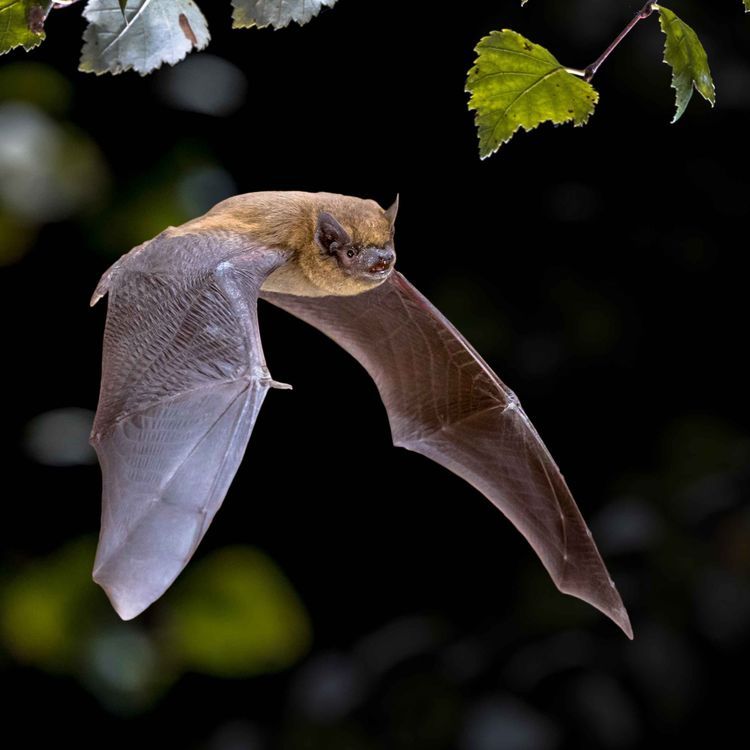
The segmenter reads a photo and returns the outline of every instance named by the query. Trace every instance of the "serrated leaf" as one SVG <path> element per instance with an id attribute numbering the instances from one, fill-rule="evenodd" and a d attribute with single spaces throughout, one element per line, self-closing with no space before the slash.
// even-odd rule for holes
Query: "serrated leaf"
<path id="1" fill-rule="evenodd" d="M 694 30 L 686 24 L 672 11 L 660 5 L 653 4 L 660 14 L 660 26 L 665 35 L 664 61 L 672 68 L 672 86 L 676 92 L 676 112 L 672 122 L 676 122 L 683 114 L 691 97 L 694 88 L 713 106 L 715 102 L 715 90 L 705 51 Z"/>
<path id="2" fill-rule="evenodd" d="M 338 0 L 232 0 L 233 10 L 233 27 L 237 28 L 264 27 L 271 26 L 276 29 L 286 27 L 292 20 L 302 26 L 318 14 L 324 6 L 332 7 Z"/>
<path id="3" fill-rule="evenodd" d="M 0 55 L 22 45 L 26 52 L 37 46 L 45 39 L 44 21 L 52 1 L 41 2 L 33 0 L 0 0 Z"/>
<path id="4" fill-rule="evenodd" d="M 593 112 L 598 99 L 598 92 L 588 83 L 567 71 L 546 48 L 531 42 L 516 32 L 507 29 L 494 32 L 480 40 L 474 51 L 479 54 L 467 76 L 466 91 L 470 93 L 469 109 L 476 110 L 475 121 L 478 128 L 480 155 L 484 159 L 493 153 L 521 127 L 529 131 L 546 121 L 558 124 L 572 121 L 575 126 L 584 124 Z"/>
<path id="5" fill-rule="evenodd" d="M 193 49 L 203 49 L 211 39 L 205 18 L 192 0 L 127 0 L 124 12 L 120 8 L 120 0 L 89 0 L 83 13 L 89 24 L 84 33 L 84 43 L 79 70 L 99 74 L 107 72 L 115 74 L 132 69 L 144 76 L 165 63 L 172 65 L 184 58 Z"/>

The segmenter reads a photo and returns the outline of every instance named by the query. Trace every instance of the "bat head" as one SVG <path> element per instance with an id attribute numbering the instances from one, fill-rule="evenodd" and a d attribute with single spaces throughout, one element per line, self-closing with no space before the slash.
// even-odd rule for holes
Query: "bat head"
<path id="1" fill-rule="evenodd" d="M 395 217 L 398 205 L 398 199 L 386 212 L 373 201 L 350 199 L 346 203 L 340 202 L 330 207 L 321 207 L 317 213 L 310 251 L 300 257 L 300 265 L 307 276 L 318 288 L 328 294 L 339 295 L 353 295 L 372 289 L 386 280 L 393 270 L 396 258 L 393 241 Z"/>
<path id="2" fill-rule="evenodd" d="M 320 211 L 315 232 L 315 241 L 319 248 L 321 256 L 325 259 L 333 259 L 341 272 L 348 276 L 365 281 L 380 282 L 389 274 L 395 261 L 395 254 L 390 236 L 382 238 L 381 242 L 363 244 L 355 242 L 349 234 L 328 211 Z"/>

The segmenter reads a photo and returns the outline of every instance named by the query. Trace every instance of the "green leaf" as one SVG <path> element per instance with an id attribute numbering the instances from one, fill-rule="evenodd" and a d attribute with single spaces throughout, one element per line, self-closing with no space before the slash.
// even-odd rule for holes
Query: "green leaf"
<path id="1" fill-rule="evenodd" d="M 45 38 L 44 21 L 51 5 L 51 0 L 0 0 L 0 54 L 3 54 L 21 45 L 27 51 L 39 45 Z"/>
<path id="2" fill-rule="evenodd" d="M 233 10 L 233 27 L 237 28 L 264 27 L 271 26 L 276 29 L 286 27 L 292 20 L 301 25 L 308 22 L 319 13 L 323 6 L 332 7 L 338 0 L 232 0 Z"/>
<path id="3" fill-rule="evenodd" d="M 660 26 L 666 37 L 664 53 L 664 60 L 672 69 L 672 86 L 676 92 L 676 112 L 672 122 L 676 122 L 683 114 L 691 97 L 694 88 L 713 106 L 715 102 L 715 90 L 705 51 L 694 30 L 686 24 L 670 10 L 662 6 L 654 4 L 660 15 Z M 750 0 L 745 0 L 746 5 Z"/>
<path id="4" fill-rule="evenodd" d="M 598 99 L 598 93 L 592 86 L 563 67 L 547 49 L 533 43 L 511 30 L 494 31 L 480 41 L 474 50 L 479 53 L 474 66 L 468 73 L 466 91 L 472 94 L 468 109 L 476 110 L 475 121 L 478 128 L 480 155 L 483 159 L 492 154 L 520 128 L 531 130 L 547 120 L 557 124 L 572 121 L 575 126 L 584 124 L 593 112 Z"/>
<path id="5" fill-rule="evenodd" d="M 745 9 L 745 12 L 750 12 L 750 0 L 743 0 Z"/>
<path id="6" fill-rule="evenodd" d="M 290 667 L 310 649 L 311 629 L 307 613 L 291 585 L 272 560 L 257 549 L 246 547 L 228 547 L 192 563 L 171 595 L 169 602 L 171 612 L 164 626 L 164 645 L 171 653 L 171 661 L 192 670 L 223 676 L 241 676 L 271 672 Z"/>
<path id="7" fill-rule="evenodd" d="M 132 69 L 144 76 L 165 63 L 172 65 L 184 58 L 192 49 L 204 49 L 210 38 L 205 18 L 192 0 L 128 0 L 123 12 L 120 8 L 120 0 L 90 0 L 82 14 L 90 22 L 84 33 L 84 43 L 79 70 L 99 74 L 107 72 L 115 74 Z"/>

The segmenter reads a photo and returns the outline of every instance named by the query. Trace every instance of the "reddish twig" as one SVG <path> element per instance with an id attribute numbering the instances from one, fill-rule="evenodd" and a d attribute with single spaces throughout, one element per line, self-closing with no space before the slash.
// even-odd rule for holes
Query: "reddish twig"
<path id="1" fill-rule="evenodd" d="M 596 60 L 582 71 L 584 80 L 590 82 L 596 73 L 598 69 L 611 53 L 630 32 L 635 27 L 639 21 L 648 17 L 653 13 L 655 4 L 649 0 L 635 15 L 622 31 Z"/>

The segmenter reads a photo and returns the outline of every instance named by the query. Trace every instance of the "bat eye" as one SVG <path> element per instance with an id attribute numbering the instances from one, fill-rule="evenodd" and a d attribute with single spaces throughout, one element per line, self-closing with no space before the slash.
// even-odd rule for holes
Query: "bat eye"
<path id="1" fill-rule="evenodd" d="M 323 253 L 331 255 L 337 254 L 341 248 L 349 245 L 351 240 L 348 234 L 332 215 L 324 211 L 318 216 L 318 223 L 313 237 Z"/>
<path id="2" fill-rule="evenodd" d="M 355 254 L 353 249 L 348 249 L 350 250 L 347 250 L 346 254 L 348 258 L 352 258 L 354 255 Z"/>

